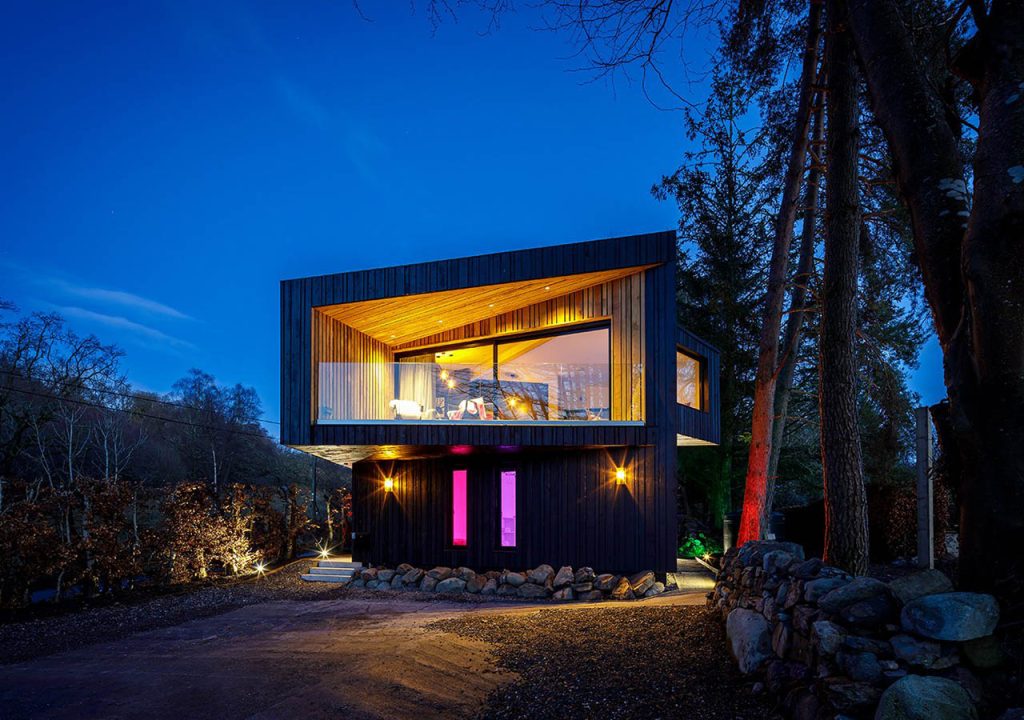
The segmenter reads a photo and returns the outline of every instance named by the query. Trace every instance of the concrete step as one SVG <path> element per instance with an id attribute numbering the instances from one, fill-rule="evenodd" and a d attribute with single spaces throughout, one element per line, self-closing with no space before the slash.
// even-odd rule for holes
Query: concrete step
<path id="1" fill-rule="evenodd" d="M 355 574 L 355 569 L 349 568 L 315 567 L 309 567 L 308 574 L 338 575 L 341 576 L 350 577 Z"/>
<path id="2" fill-rule="evenodd" d="M 349 582 L 350 576 L 323 574 L 304 574 L 300 576 L 304 581 L 315 582 L 322 582 L 342 584 Z"/>
<path id="3" fill-rule="evenodd" d="M 354 569 L 362 567 L 362 563 L 349 561 L 324 559 L 318 562 L 318 567 L 335 568 L 352 568 Z"/>

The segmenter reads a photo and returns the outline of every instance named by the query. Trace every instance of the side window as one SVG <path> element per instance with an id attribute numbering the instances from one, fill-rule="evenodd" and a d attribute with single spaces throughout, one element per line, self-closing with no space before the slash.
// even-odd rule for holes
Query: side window
<path id="1" fill-rule="evenodd" d="M 702 360 L 681 350 L 677 350 L 677 403 L 699 410 L 703 410 L 703 364 Z"/>
<path id="2" fill-rule="evenodd" d="M 452 481 L 452 546 L 467 546 L 467 517 L 468 513 L 467 492 L 467 473 L 465 469 L 453 470 Z"/>
<path id="3" fill-rule="evenodd" d="M 500 510 L 499 514 L 500 530 L 500 547 L 516 547 L 516 470 L 505 470 L 500 473 Z"/>

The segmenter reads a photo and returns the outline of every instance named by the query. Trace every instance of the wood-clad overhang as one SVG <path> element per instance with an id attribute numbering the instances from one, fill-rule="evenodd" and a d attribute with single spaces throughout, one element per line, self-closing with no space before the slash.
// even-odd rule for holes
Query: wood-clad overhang
<path id="1" fill-rule="evenodd" d="M 412 344 L 421 339 L 448 329 L 471 324 L 578 291 L 642 272 L 655 264 L 648 264 L 599 271 L 474 286 L 458 289 L 398 296 L 317 307 L 318 311 L 393 347 Z"/>
<path id="2" fill-rule="evenodd" d="M 569 294 L 568 287 L 593 285 L 604 272 L 617 277 L 642 272 L 645 303 L 644 335 L 645 383 L 656 383 L 660 390 L 646 393 L 646 420 L 670 432 L 673 425 L 671 400 L 674 312 L 676 232 L 661 232 L 414 264 L 290 279 L 281 281 L 281 441 L 294 447 L 336 443 L 342 445 L 415 444 L 417 439 L 401 437 L 406 433 L 388 431 L 389 439 L 346 438 L 341 443 L 321 435 L 338 431 L 316 426 L 310 399 L 314 385 L 313 326 L 316 316 L 326 316 L 326 310 L 379 301 L 397 300 L 397 305 L 381 302 L 365 321 L 372 334 L 392 350 L 404 349 L 444 327 L 444 317 L 435 318 L 428 332 L 429 317 L 424 316 L 414 331 L 405 327 L 409 320 L 405 305 L 425 296 L 466 291 L 469 299 L 455 320 L 463 327 L 475 317 L 499 316 L 498 306 L 520 305 L 522 297 L 510 302 L 503 296 L 515 287 L 528 294 Z M 564 280 L 565 285 L 551 285 L 555 278 Z M 337 321 L 346 325 L 363 320 Z M 419 335 L 401 344 L 397 341 Z"/>

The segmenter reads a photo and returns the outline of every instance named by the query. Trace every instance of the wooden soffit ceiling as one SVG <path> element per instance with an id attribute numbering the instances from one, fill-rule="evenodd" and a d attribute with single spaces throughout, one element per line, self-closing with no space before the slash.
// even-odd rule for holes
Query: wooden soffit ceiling
<path id="1" fill-rule="evenodd" d="M 590 287 L 640 272 L 652 266 L 646 265 L 571 275 L 396 297 L 319 307 L 319 311 L 332 318 L 390 345 L 400 345 L 449 329 L 480 321 Z"/>

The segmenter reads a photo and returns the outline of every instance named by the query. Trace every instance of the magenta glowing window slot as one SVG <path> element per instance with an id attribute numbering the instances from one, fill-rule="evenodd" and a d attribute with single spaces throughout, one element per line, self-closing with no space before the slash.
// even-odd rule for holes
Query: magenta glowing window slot
<path id="1" fill-rule="evenodd" d="M 500 487 L 500 525 L 501 547 L 514 547 L 516 543 L 516 471 L 502 471 Z"/>
<path id="2" fill-rule="evenodd" d="M 452 545 L 457 546 L 467 546 L 467 470 L 454 470 L 452 478 L 453 514 L 452 531 Z"/>

